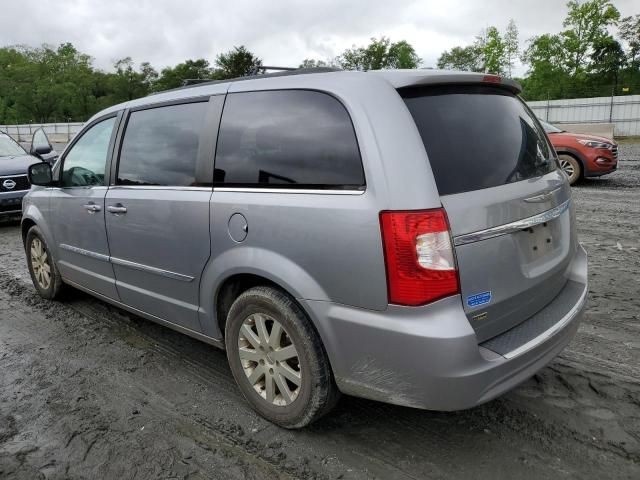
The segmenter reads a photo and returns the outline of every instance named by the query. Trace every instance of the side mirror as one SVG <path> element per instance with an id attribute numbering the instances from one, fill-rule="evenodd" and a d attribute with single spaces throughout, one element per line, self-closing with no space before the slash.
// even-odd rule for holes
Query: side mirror
<path id="1" fill-rule="evenodd" d="M 53 183 L 53 176 L 51 167 L 48 163 L 42 162 L 44 163 L 38 163 L 31 165 L 28 169 L 28 178 L 29 182 L 33 185 L 44 186 L 51 186 Z"/>
<path id="2" fill-rule="evenodd" d="M 42 145 L 44 146 L 38 146 L 34 148 L 33 152 L 36 156 L 40 156 L 48 154 L 52 152 L 53 150 L 51 146 L 46 146 Z"/>
<path id="3" fill-rule="evenodd" d="M 40 128 L 35 131 L 33 135 L 31 144 L 30 153 L 40 158 L 42 155 L 46 155 L 50 153 L 53 149 L 46 134 L 43 129 L 44 128 Z"/>

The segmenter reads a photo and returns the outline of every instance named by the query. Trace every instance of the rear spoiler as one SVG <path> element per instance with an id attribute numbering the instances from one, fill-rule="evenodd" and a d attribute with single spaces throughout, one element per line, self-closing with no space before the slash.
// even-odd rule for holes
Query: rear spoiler
<path id="1" fill-rule="evenodd" d="M 372 71 L 368 72 L 382 76 L 396 89 L 423 86 L 448 85 L 456 84 L 467 85 L 483 85 L 490 84 L 497 87 L 502 87 L 516 94 L 521 93 L 522 89 L 521 85 L 517 82 L 511 79 L 491 74 L 465 72 L 434 70 L 386 70 Z"/>

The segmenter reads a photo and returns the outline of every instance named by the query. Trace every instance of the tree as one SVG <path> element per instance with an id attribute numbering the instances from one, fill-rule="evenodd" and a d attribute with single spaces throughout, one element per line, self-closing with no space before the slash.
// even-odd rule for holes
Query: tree
<path id="1" fill-rule="evenodd" d="M 354 47 L 345 50 L 337 60 L 341 68 L 348 70 L 376 70 L 390 68 L 401 68 L 408 69 L 417 68 L 421 62 L 421 60 L 416 53 L 414 47 L 404 40 L 393 43 L 387 37 L 381 37 L 380 39 L 372 38 L 370 44 L 364 47 Z"/>
<path id="2" fill-rule="evenodd" d="M 627 58 L 629 63 L 632 68 L 640 68 L 640 14 L 636 14 L 635 16 L 629 16 L 622 19 L 619 25 L 620 38 L 628 45 L 628 51 Z"/>
<path id="3" fill-rule="evenodd" d="M 319 68 L 331 66 L 328 63 L 322 60 L 308 59 L 304 59 L 302 63 L 299 66 L 299 68 Z"/>
<path id="4" fill-rule="evenodd" d="M 503 38 L 504 38 L 505 53 L 506 59 L 507 75 L 511 78 L 515 60 L 518 58 L 519 52 L 519 36 L 517 27 L 514 20 L 512 18 L 508 24 Z"/>
<path id="5" fill-rule="evenodd" d="M 529 45 L 522 55 L 522 61 L 529 66 L 528 76 L 523 83 L 525 96 L 528 100 L 539 99 L 559 98 L 561 97 L 570 78 L 566 65 L 566 53 L 563 47 L 560 35 L 544 34 L 533 38 L 528 41 Z"/>
<path id="6" fill-rule="evenodd" d="M 492 73 L 511 76 L 511 69 L 519 49 L 518 34 L 515 22 L 511 20 L 504 35 L 500 34 L 499 30 L 494 26 L 489 27 L 477 36 L 473 44 L 463 47 L 456 47 L 442 53 L 437 62 L 438 68 L 445 69 Z"/>
<path id="7" fill-rule="evenodd" d="M 233 47 L 232 51 L 220 54 L 216 57 L 216 66 L 218 69 L 215 73 L 216 78 L 227 79 L 245 76 L 249 74 L 258 67 L 262 65 L 261 59 L 256 56 L 243 46 L 238 47 Z"/>
<path id="8" fill-rule="evenodd" d="M 112 93 L 115 101 L 127 101 L 147 95 L 151 90 L 154 81 L 158 78 L 158 74 L 148 62 L 141 63 L 140 71 L 136 71 L 132 60 L 129 56 L 115 62 L 114 67 L 116 71 L 111 77 L 112 85 Z"/>
<path id="9" fill-rule="evenodd" d="M 594 51 L 592 57 L 592 71 L 597 74 L 609 79 L 613 78 L 614 92 L 617 87 L 619 72 L 626 63 L 625 53 L 620 43 L 610 36 L 600 39 L 594 46 Z"/>
<path id="10" fill-rule="evenodd" d="M 572 76 L 576 77 L 580 72 L 585 70 L 586 61 L 595 46 L 608 36 L 607 28 L 618 23 L 620 13 L 610 0 L 590 0 L 582 4 L 577 0 L 570 0 L 567 4 L 569 11 L 562 25 L 569 28 L 561 33 L 563 46 L 567 54 L 567 67 Z"/>
<path id="11" fill-rule="evenodd" d="M 153 87 L 155 91 L 160 91 L 179 87 L 183 85 L 185 80 L 194 79 L 205 80 L 213 78 L 213 72 L 207 60 L 203 59 L 197 59 L 195 60 L 187 60 L 172 67 L 167 67 L 162 70 L 158 79 L 154 83 Z"/>
<path id="12" fill-rule="evenodd" d="M 483 71 L 482 52 L 476 44 L 464 47 L 454 47 L 449 51 L 443 52 L 437 61 L 437 67 L 440 69 L 479 72 Z"/>
<path id="13" fill-rule="evenodd" d="M 508 61 L 506 54 L 506 45 L 496 27 L 490 25 L 483 35 L 478 38 L 478 43 L 483 59 L 483 72 L 502 75 L 506 74 L 506 68 Z"/>

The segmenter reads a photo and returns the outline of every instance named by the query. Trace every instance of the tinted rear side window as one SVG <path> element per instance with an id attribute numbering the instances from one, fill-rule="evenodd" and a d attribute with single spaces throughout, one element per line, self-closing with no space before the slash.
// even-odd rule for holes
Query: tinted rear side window
<path id="1" fill-rule="evenodd" d="M 343 105 L 331 96 L 320 92 L 299 90 L 229 93 L 225 104 L 219 134 L 215 166 L 214 185 L 236 187 L 299 188 L 326 189 L 361 189 L 364 185 L 364 177 L 359 150 L 351 120 Z"/>
<path id="2" fill-rule="evenodd" d="M 414 119 L 424 143 L 440 194 L 446 195 L 492 187 L 540 176 L 556 169 L 554 154 L 541 127 L 518 97 L 499 88 L 462 86 L 410 89 L 400 91 Z"/>
<path id="3" fill-rule="evenodd" d="M 153 108 L 131 112 L 123 139 L 118 170 L 117 183 L 121 185 L 195 186 L 200 186 L 196 181 L 196 166 L 199 144 L 199 139 L 207 106 L 207 102 L 201 102 Z"/>

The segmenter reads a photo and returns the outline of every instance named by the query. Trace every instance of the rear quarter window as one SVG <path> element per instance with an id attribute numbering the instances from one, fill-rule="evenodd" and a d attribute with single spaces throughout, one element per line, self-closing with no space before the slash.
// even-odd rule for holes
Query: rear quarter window
<path id="1" fill-rule="evenodd" d="M 221 121 L 215 164 L 214 185 L 229 187 L 335 189 L 363 189 L 365 184 L 359 149 L 351 119 L 343 105 L 332 96 L 321 92 L 304 90 L 268 91 L 233 93 L 227 96 Z"/>
<path id="2" fill-rule="evenodd" d="M 541 126 L 527 107 L 516 95 L 500 88 L 481 86 L 444 86 L 406 89 L 399 91 L 413 117 L 424 144 L 440 195 L 447 195 L 493 187 L 541 176 L 556 169 L 555 155 Z"/>

